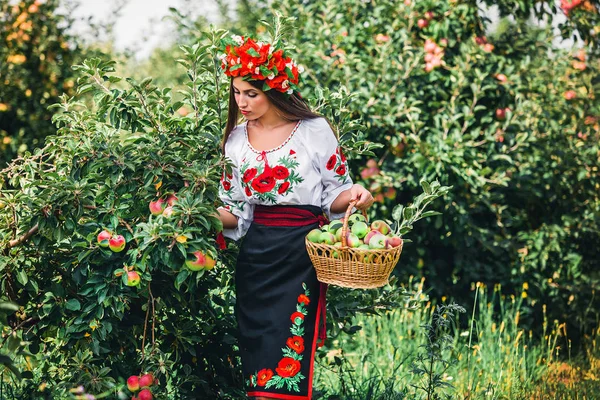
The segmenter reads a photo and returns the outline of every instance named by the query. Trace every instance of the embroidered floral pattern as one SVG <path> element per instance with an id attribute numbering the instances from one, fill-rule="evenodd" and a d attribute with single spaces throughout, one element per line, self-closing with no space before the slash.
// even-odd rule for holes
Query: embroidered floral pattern
<path id="1" fill-rule="evenodd" d="M 271 167 L 268 163 L 266 152 L 264 152 L 256 159 L 262 162 L 256 166 L 251 166 L 249 161 L 244 160 L 240 168 L 240 172 L 242 176 L 242 183 L 245 194 L 249 197 L 254 196 L 259 199 L 274 204 L 278 203 L 277 199 L 278 195 L 283 196 L 293 192 L 294 186 L 300 183 L 304 180 L 296 170 L 300 166 L 296 159 L 294 150 L 290 150 L 290 155 L 280 157 L 275 166 Z"/>
<path id="2" fill-rule="evenodd" d="M 250 376 L 246 382 L 249 387 L 255 387 L 260 386 L 266 388 L 274 387 L 276 389 L 280 389 L 285 386 L 287 390 L 291 391 L 300 392 L 299 383 L 301 380 L 306 378 L 301 372 L 301 362 L 303 358 L 302 354 L 305 350 L 304 339 L 304 319 L 307 314 L 306 306 L 310 303 L 310 293 L 305 283 L 302 283 L 304 293 L 298 296 L 296 310 L 291 314 L 290 318 L 292 325 L 290 329 L 291 335 L 286 342 L 286 347 L 282 348 L 283 356 L 275 369 L 275 373 L 270 369 L 265 368 Z"/>
<path id="3" fill-rule="evenodd" d="M 349 177 L 347 165 L 346 158 L 342 151 L 339 145 L 336 149 L 336 153 L 331 155 L 328 160 L 326 164 L 326 169 L 330 171 L 334 171 L 335 175 L 339 181 L 343 184 L 347 182 Z"/>
<path id="4" fill-rule="evenodd" d="M 224 205 L 224 207 L 227 211 L 231 212 L 235 209 L 239 212 L 243 212 L 245 206 L 245 202 L 241 201 L 237 201 L 233 200 L 233 187 L 232 183 L 233 175 L 229 173 L 223 172 L 220 182 L 219 192 L 220 196 L 229 199 L 228 204 Z"/>

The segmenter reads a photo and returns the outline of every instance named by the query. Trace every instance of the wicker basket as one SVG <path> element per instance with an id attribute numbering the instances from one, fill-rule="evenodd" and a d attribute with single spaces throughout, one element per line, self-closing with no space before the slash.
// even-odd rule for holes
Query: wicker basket
<path id="1" fill-rule="evenodd" d="M 342 247 L 337 247 L 330 245 L 311 242 L 305 239 L 307 251 L 316 270 L 318 280 L 322 282 L 348 288 L 354 288 L 365 289 L 381 287 L 387 284 L 390 274 L 398 262 L 403 246 L 403 242 L 397 247 L 389 249 L 360 249 L 347 247 L 348 218 L 354 205 L 352 202 L 348 208 L 344 217 L 342 235 Z M 363 215 L 367 218 L 366 214 L 363 210 Z"/>

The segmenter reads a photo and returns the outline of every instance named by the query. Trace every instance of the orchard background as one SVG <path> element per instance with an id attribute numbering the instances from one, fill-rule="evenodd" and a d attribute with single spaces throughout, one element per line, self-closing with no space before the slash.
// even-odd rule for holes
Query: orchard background
<path id="1" fill-rule="evenodd" d="M 300 0 L 218 2 L 219 28 L 210 27 L 205 18 L 192 19 L 182 10 L 171 10 L 179 35 L 171 48 L 158 49 L 146 60 L 137 60 L 111 49 L 110 44 L 85 42 L 70 30 L 74 20 L 59 9 L 59 0 L 17 2 L 0 0 L 0 287 L 0 363 L 0 398 L 131 398 L 124 381 L 130 376 L 152 371 L 158 382 L 152 389 L 155 398 L 243 398 L 232 308 L 235 301 L 231 278 L 237 245 L 231 242 L 221 251 L 215 238 L 221 224 L 211 216 L 218 204 L 217 189 L 225 163 L 218 150 L 226 116 L 227 82 L 218 69 L 215 44 L 225 33 L 264 35 L 283 34 L 306 70 L 302 95 L 334 123 L 351 162 L 353 179 L 370 188 L 378 200 L 369 215 L 395 221 L 397 205 L 409 206 L 423 190 L 421 179 L 453 188 L 429 207 L 440 214 L 415 224 L 390 285 L 380 290 L 352 291 L 333 288 L 328 295 L 330 340 L 317 356 L 316 397 L 333 399 L 500 398 L 595 398 L 600 391 L 598 333 L 600 234 L 600 137 L 599 66 L 600 4 L 595 1 L 495 1 L 502 18 L 494 31 L 480 8 L 493 2 L 456 1 Z M 128 245 L 121 253 L 99 246 L 95 238 L 101 230 L 123 235 Z M 190 272 L 184 263 L 197 250 L 217 258 L 216 268 Z M 175 194 L 171 214 L 151 215 L 148 203 Z M 139 287 L 126 286 L 126 271 L 137 271 L 141 278 Z M 558 39 L 550 21 L 565 16 Z M 562 39 L 575 38 L 572 49 L 555 45 Z"/>

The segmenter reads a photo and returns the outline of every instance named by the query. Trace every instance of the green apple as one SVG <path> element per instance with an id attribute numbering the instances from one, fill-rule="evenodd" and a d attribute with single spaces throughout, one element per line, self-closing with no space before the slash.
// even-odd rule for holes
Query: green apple
<path id="1" fill-rule="evenodd" d="M 341 226 L 335 233 L 335 235 L 336 241 L 341 242 L 342 238 L 342 233 L 343 229 Z"/>
<path id="2" fill-rule="evenodd" d="M 360 221 L 365 223 L 367 222 L 365 216 L 360 213 L 356 213 L 351 215 L 348 217 L 348 223 L 351 227 L 355 223 Z"/>
<path id="3" fill-rule="evenodd" d="M 342 228 L 343 224 L 342 222 L 338 220 L 331 221 L 328 227 L 328 231 L 335 234 L 337 231 L 337 230 Z"/>
<path id="4" fill-rule="evenodd" d="M 320 236 L 322 232 L 320 229 L 312 229 L 307 235 L 308 242 L 309 241 L 313 243 L 320 243 Z"/>
<path id="5" fill-rule="evenodd" d="M 365 222 L 361 221 L 358 221 L 353 224 L 351 229 L 351 233 L 355 234 L 359 239 L 361 239 L 365 237 L 369 231 L 369 227 L 368 226 Z"/>
<path id="6" fill-rule="evenodd" d="M 361 243 L 360 244 L 360 239 L 355 234 L 351 233 L 348 235 L 347 242 L 348 247 L 355 248 L 359 247 Z"/>
<path id="7" fill-rule="evenodd" d="M 320 243 L 331 245 L 332 245 L 336 242 L 335 237 L 332 233 L 328 232 L 322 232 L 320 236 Z"/>

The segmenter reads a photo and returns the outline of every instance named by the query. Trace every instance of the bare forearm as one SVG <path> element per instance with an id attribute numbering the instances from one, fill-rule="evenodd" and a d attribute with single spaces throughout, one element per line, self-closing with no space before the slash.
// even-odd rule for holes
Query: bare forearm
<path id="1" fill-rule="evenodd" d="M 344 213 L 348 208 L 351 197 L 351 190 L 347 189 L 339 194 L 337 198 L 332 202 L 330 209 L 331 213 L 339 214 L 340 213 Z"/>
<path id="2" fill-rule="evenodd" d="M 373 204 L 374 199 L 370 192 L 361 185 L 359 184 L 354 184 L 351 188 L 340 193 L 330 206 L 330 211 L 333 213 L 344 213 L 347 209 L 351 201 L 355 201 L 354 207 L 360 210 L 365 210 Z"/>
<path id="3" fill-rule="evenodd" d="M 218 209 L 219 215 L 219 219 L 221 220 L 224 229 L 233 229 L 237 228 L 238 224 L 238 218 L 234 215 L 228 211 L 224 209 Z"/>

